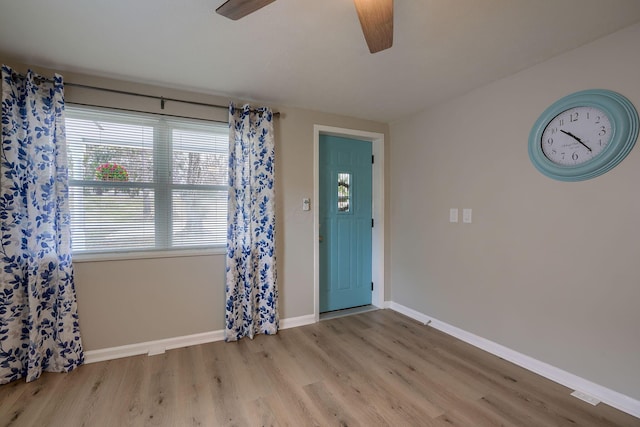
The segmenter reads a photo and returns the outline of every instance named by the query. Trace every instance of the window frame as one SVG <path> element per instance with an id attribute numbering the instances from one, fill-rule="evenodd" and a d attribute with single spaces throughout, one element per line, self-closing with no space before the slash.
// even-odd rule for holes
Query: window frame
<path id="1" fill-rule="evenodd" d="M 114 119 L 112 123 L 141 125 L 153 127 L 153 180 L 149 182 L 105 182 L 97 180 L 79 179 L 68 178 L 68 188 L 111 188 L 115 187 L 148 189 L 154 193 L 154 235 L 155 247 L 122 249 L 99 251 L 90 250 L 77 252 L 72 249 L 73 261 L 80 262 L 158 258 L 213 255 L 226 253 L 226 230 L 222 234 L 223 240 L 209 245 L 173 246 L 173 195 L 175 191 L 186 190 L 228 193 L 228 184 L 185 184 L 173 183 L 173 167 L 174 147 L 172 134 L 174 130 L 194 130 L 196 126 L 189 127 L 189 123 L 218 124 L 228 126 L 226 122 L 124 109 L 80 104 L 68 102 L 66 108 L 66 115 L 69 115 L 69 109 L 80 112 L 77 116 L 81 116 L 84 111 L 111 111 L 121 114 L 131 114 L 131 120 L 123 120 L 119 121 Z M 70 212 L 72 212 L 71 202 L 69 201 Z M 139 121 L 135 121 L 135 116 L 139 116 Z M 155 117 L 153 119 L 143 117 L 143 116 Z M 228 143 L 224 148 L 228 150 Z M 73 223 L 73 214 L 70 219 Z M 224 218 L 226 222 L 226 209 Z M 228 178 L 228 168 L 226 174 Z"/>

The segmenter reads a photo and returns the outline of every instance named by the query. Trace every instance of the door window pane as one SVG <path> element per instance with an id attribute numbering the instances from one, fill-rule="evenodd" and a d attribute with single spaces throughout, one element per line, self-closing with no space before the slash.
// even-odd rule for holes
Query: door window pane
<path id="1" fill-rule="evenodd" d="M 345 212 L 345 213 L 350 211 L 350 203 L 351 195 L 350 188 L 351 174 L 347 173 L 338 173 L 338 212 Z"/>

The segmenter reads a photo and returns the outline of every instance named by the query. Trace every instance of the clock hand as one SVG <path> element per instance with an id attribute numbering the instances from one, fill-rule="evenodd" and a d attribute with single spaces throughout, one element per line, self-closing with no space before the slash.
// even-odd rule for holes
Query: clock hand
<path id="1" fill-rule="evenodd" d="M 576 140 L 591 152 L 592 151 L 590 147 L 589 147 L 579 138 L 571 133 L 561 129 L 561 133 L 562 132 L 575 139 Z"/>

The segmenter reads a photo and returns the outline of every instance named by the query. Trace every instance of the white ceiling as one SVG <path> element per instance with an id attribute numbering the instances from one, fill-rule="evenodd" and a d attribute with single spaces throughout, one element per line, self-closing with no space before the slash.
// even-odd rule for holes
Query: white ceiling
<path id="1" fill-rule="evenodd" d="M 421 110 L 640 21 L 640 0 L 395 0 L 394 44 L 391 49 L 372 55 L 366 47 L 353 2 L 349 0 L 280 0 L 238 21 L 232 21 L 213 13 L 223 0 L 0 0 L 0 53 L 30 64 L 191 90 L 278 105 L 304 108 L 388 122 Z"/>

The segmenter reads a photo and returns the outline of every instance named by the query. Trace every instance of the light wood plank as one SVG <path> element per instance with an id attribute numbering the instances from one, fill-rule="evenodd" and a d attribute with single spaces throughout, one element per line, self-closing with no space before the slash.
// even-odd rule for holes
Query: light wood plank
<path id="1" fill-rule="evenodd" d="M 415 426 L 523 426 L 640 427 L 640 420 L 603 404 L 592 406 L 570 396 L 571 390 L 397 313 L 386 310 L 378 310 L 282 331 L 276 336 L 259 336 L 234 343 L 219 342 L 175 350 L 154 357 L 140 356 L 86 365 L 68 374 L 45 373 L 39 380 L 28 384 L 20 381 L 0 386 L 0 427 L 151 426 Z"/>
<path id="2" fill-rule="evenodd" d="M 282 425 L 278 420 L 270 406 L 264 398 L 260 398 L 250 402 L 246 405 L 246 409 L 250 425 L 255 426 L 274 427 L 278 427 Z"/>

